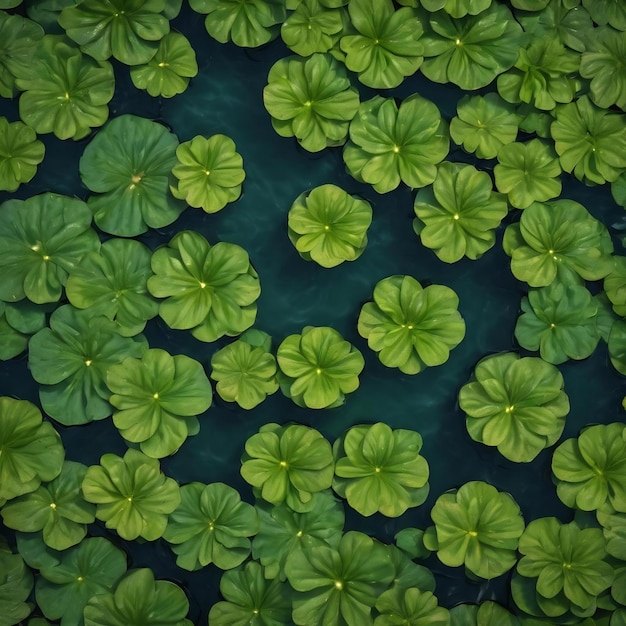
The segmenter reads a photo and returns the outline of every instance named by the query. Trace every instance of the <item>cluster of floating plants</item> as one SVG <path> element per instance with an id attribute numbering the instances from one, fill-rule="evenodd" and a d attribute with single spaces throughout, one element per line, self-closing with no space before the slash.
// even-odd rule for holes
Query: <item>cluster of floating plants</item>
<path id="1" fill-rule="evenodd" d="M 626 421 L 619 401 L 567 427 L 571 415 L 581 416 L 571 372 L 604 350 L 607 377 L 626 373 L 626 256 L 620 254 L 625 219 L 609 225 L 602 217 L 626 204 L 626 3 L 608 0 L 188 0 L 0 0 L 0 361 L 0 626 L 186 626 L 208 622 L 209 626 L 626 626 Z M 469 307 L 463 281 L 491 255 L 502 268 L 517 304 L 507 310 L 509 341 L 484 347 L 477 318 L 497 314 L 479 301 L 490 289 L 488 274 L 477 279 L 479 313 Z M 558 506 L 527 511 L 505 477 L 540 462 Z M 458 474 L 439 411 L 453 412 L 455 433 L 492 464 L 484 473 Z M 287 170 L 267 182 L 259 172 L 283 148 L 304 162 L 308 182 L 285 202 Z M 274 143 L 266 152 L 226 117 L 242 105 Z M 409 396 L 445 394 L 447 405 L 423 402 L 424 415 L 398 415 L 393 388 Z M 333 291 L 326 316 L 299 295 L 323 302 L 334 279 L 361 294 L 346 307 L 343 294 Z M 221 60 L 233 87 L 201 81 Z M 245 59 L 247 85 L 228 75 L 232 58 Z M 391 220 L 411 237 L 411 253 L 396 245 Z M 306 272 L 296 296 L 288 300 L 296 271 Z M 279 228 L 279 247 L 261 243 Z M 450 367 L 457 356 L 466 360 L 460 376 Z M 447 483 L 438 473 L 449 463 L 453 470 Z M 441 92 L 454 107 L 439 105 Z"/>

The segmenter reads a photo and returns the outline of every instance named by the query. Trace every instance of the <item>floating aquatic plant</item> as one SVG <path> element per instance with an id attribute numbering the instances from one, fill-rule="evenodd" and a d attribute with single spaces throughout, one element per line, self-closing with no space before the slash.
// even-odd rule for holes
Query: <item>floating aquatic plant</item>
<path id="1" fill-rule="evenodd" d="M 429 591 L 422 591 L 416 588 L 404 589 L 398 586 L 394 586 L 380 595 L 375 606 L 379 614 L 374 621 L 374 626 L 396 626 L 403 623 L 410 625 L 428 624 L 430 626 L 448 626 L 450 622 L 449 613 L 447 609 L 439 606 L 437 598 Z"/>
<path id="2" fill-rule="evenodd" d="M 29 182 L 35 176 L 38 166 L 44 158 L 45 148 L 44 144 L 38 140 L 34 130 L 21 122 L 10 123 L 5 117 L 0 117 L 0 191 L 15 192 L 21 184 Z"/>
<path id="3" fill-rule="evenodd" d="M 17 624 L 28 617 L 34 607 L 28 602 L 33 586 L 33 577 L 30 571 L 19 554 L 14 554 L 8 547 L 3 537 L 0 536 L 0 608 L 2 612 L 3 619 L 7 625 Z"/>
<path id="4" fill-rule="evenodd" d="M 42 329 L 46 324 L 46 306 L 36 305 L 27 300 L 14 303 L 7 303 L 0 301 L 0 360 L 9 360 L 21 354 L 27 347 L 31 335 Z"/>

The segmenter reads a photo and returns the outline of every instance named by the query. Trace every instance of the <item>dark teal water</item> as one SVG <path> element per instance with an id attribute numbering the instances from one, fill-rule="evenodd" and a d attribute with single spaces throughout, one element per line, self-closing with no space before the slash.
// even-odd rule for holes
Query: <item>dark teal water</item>
<path id="1" fill-rule="evenodd" d="M 390 542 L 398 529 L 430 525 L 429 511 L 438 494 L 471 480 L 484 480 L 513 495 L 522 508 L 526 521 L 551 514 L 569 522 L 572 513 L 557 501 L 550 474 L 551 449 L 543 452 L 531 464 L 515 464 L 501 457 L 496 450 L 471 442 L 457 400 L 458 389 L 467 381 L 476 362 L 486 354 L 519 349 L 512 335 L 525 285 L 514 279 L 500 244 L 505 224 L 518 219 L 519 212 L 512 212 L 498 231 L 496 246 L 481 259 L 446 265 L 420 244 L 412 229 L 414 194 L 405 187 L 383 196 L 347 176 L 339 148 L 313 156 L 274 132 L 261 98 L 270 65 L 289 52 L 279 39 L 260 50 L 247 51 L 213 41 L 205 32 L 202 17 L 186 9 L 173 25 L 191 39 L 201 71 L 184 94 L 162 102 L 134 89 L 125 66 L 116 65 L 116 92 L 110 116 L 131 113 L 166 122 L 183 142 L 195 136 L 222 133 L 232 137 L 243 157 L 247 177 L 242 198 L 214 216 L 189 208 L 174 225 L 140 238 L 153 248 L 168 241 L 178 230 L 197 229 L 211 242 L 221 240 L 236 243 L 247 249 L 262 281 L 256 326 L 273 335 L 275 344 L 306 325 L 334 327 L 362 351 L 366 361 L 360 387 L 341 408 L 326 411 L 302 410 L 278 393 L 248 413 L 215 397 L 214 405 L 201 419 L 201 433 L 187 441 L 176 455 L 161 462 L 165 472 L 179 481 L 226 482 L 236 487 L 249 502 L 253 495 L 238 473 L 244 441 L 264 423 L 296 421 L 315 427 L 332 440 L 354 423 L 379 421 L 419 431 L 424 437 L 423 453 L 430 465 L 431 495 L 425 504 L 396 519 L 348 514 L 348 525 Z M 458 293 L 467 328 L 466 338 L 444 365 L 410 377 L 382 366 L 355 329 L 359 311 L 379 280 L 393 274 L 410 274 L 422 282 L 448 285 Z M 329 270 L 301 260 L 287 237 L 287 214 L 292 202 L 303 191 L 324 183 L 334 183 L 371 201 L 375 213 L 367 249 L 358 260 Z M 563 438 L 575 436 L 584 424 L 623 421 L 621 399 L 626 393 L 626 381 L 612 369 L 603 343 L 588 360 L 561 365 L 571 406 Z M 175 579 L 190 595 L 192 620 L 205 625 L 208 608 L 218 599 L 219 570 L 211 566 L 193 574 L 178 568 L 166 542 L 129 544 L 97 524 L 92 531 L 109 537 L 128 551 L 130 567 L 151 566 L 157 577 Z M 45 137 L 47 155 L 34 180 L 11 197 L 23 198 L 47 191 L 87 198 L 78 174 L 78 160 L 88 141 L 68 142 Z M 126 446 L 109 419 L 79 427 L 59 427 L 69 459 L 95 465 L 104 452 L 124 453 Z M 462 571 L 445 568 L 433 557 L 427 561 L 437 577 L 437 596 L 444 605 L 491 599 L 507 604 L 507 577 L 476 584 L 465 579 Z M 146 333 L 151 346 L 195 357 L 210 371 L 210 357 L 225 341 L 205 345 L 183 331 L 172 331 L 159 321 L 152 321 Z M 588 188 L 568 178 L 562 196 L 577 200 L 608 225 L 623 223 L 623 212 L 612 200 L 607 186 Z M 416 91 L 435 102 L 449 121 L 463 92 L 451 86 L 435 85 L 419 74 L 385 95 L 404 97 Z M 0 365 L 0 394 L 37 401 L 37 386 L 30 377 L 25 356 Z M 0 114 L 17 121 L 17 102 L 0 101 Z M 448 160 L 473 161 L 458 148 L 453 148 Z M 362 101 L 374 93 L 359 85 Z M 616 237 L 616 253 L 624 253 Z M 0 193 L 0 202 L 10 196 Z"/>

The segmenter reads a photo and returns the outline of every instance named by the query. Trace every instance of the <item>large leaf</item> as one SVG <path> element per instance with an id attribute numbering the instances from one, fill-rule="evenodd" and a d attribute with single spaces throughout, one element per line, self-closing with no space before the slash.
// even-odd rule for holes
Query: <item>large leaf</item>
<path id="1" fill-rule="evenodd" d="M 3 276 L 0 286 L 0 299 L 9 302 L 21 300 L 25 297 L 36 303 L 58 302 L 68 275 L 88 252 L 99 250 L 100 244 L 97 234 L 91 227 L 92 217 L 85 203 L 80 200 L 50 193 L 46 193 L 25 200 L 9 200 L 2 205 L 0 212 L 0 266 Z"/>
<path id="2" fill-rule="evenodd" d="M 197 434 L 199 427 L 196 416 L 204 412 L 210 407 L 212 399 L 211 385 L 200 363 L 185 355 L 172 356 L 162 349 L 149 349 L 139 359 L 130 357 L 109 368 L 105 381 L 112 394 L 109 400 L 116 410 L 113 414 L 113 421 L 126 441 L 139 444 L 140 449 L 148 456 L 158 458 L 174 454 L 189 435 Z"/>
<path id="3" fill-rule="evenodd" d="M 179 140 L 162 124 L 132 115 L 122 115 L 109 122 L 87 146 L 79 162 L 80 176 L 87 188 L 100 195 L 92 195 L 88 201 L 98 227 L 111 234 L 127 237 L 139 235 L 151 228 L 161 228 L 175 221 L 184 208 L 184 204 L 173 197 L 169 190 L 172 169 L 176 163 L 176 150 Z"/>
<path id="4" fill-rule="evenodd" d="M 211 563 L 222 569 L 231 569 L 241 564 L 248 557 L 251 548 L 250 539 L 258 530 L 259 525 L 256 511 L 252 505 L 242 501 L 238 492 L 231 487 L 222 483 L 213 483 L 206 485 L 196 482 L 192 482 L 180 488 L 181 500 L 180 505 L 170 514 L 167 528 L 163 537 L 172 545 L 172 549 L 177 556 L 176 562 L 179 567 L 191 571 L 204 567 Z"/>
<path id="5" fill-rule="evenodd" d="M 475 368 L 472 378 L 459 392 L 459 405 L 466 414 L 466 426 L 472 439 L 491 446 L 496 446 L 502 455 L 515 462 L 530 462 L 545 448 L 554 444 L 561 435 L 570 406 L 568 396 L 563 392 L 564 380 L 557 368 L 536 357 L 521 357 L 513 353 L 504 353 L 483 358 Z"/>
<path id="6" fill-rule="evenodd" d="M 34 130 L 21 122 L 9 123 L 5 117 L 0 117 L 0 191 L 15 192 L 22 183 L 27 183 L 35 176 L 38 166 L 44 158 L 45 148 L 44 144 L 38 140 Z"/>
<path id="7" fill-rule="evenodd" d="M 368 516 L 378 512 L 390 517 L 399 517 L 409 508 L 423 504 L 429 492 L 429 468 L 427 462 L 419 453 L 422 446 L 422 439 L 419 433 L 404 429 L 393 430 L 386 424 L 380 422 L 371 426 L 361 425 L 352 427 L 334 444 L 335 468 L 334 490 L 348 501 L 349 505 L 363 515 Z"/>
<path id="8" fill-rule="evenodd" d="M 374 289 L 373 302 L 368 302 L 362 307 L 358 320 L 358 333 L 368 340 L 369 347 L 378 353 L 380 361 L 388 367 L 397 367 L 405 374 L 416 374 L 426 367 L 440 365 L 447 361 L 451 350 L 461 342 L 465 334 L 465 323 L 458 310 L 458 297 L 452 289 L 442 285 L 430 285 L 424 289 L 414 277 L 398 275 L 386 278 L 379 282 Z"/>
<path id="9" fill-rule="evenodd" d="M 478 259 L 495 244 L 495 230 L 508 212 L 508 207 L 504 196 L 493 191 L 491 179 L 487 173 L 479 171 L 472 166 L 445 162 L 439 166 L 436 178 L 432 186 L 420 190 L 415 197 L 414 210 L 417 217 L 414 221 L 414 230 L 418 234 L 423 245 L 433 250 L 440 260 L 450 263 L 458 261 L 465 256 L 471 259 Z"/>
<path id="10" fill-rule="evenodd" d="M 160 470 L 159 462 L 134 449 L 129 449 L 123 458 L 109 453 L 102 456 L 100 460 L 101 464 L 89 467 L 82 484 L 83 493 L 86 500 L 97 505 L 96 518 L 105 522 L 107 528 L 115 529 L 123 539 L 132 540 L 141 537 L 149 541 L 155 540 L 162 536 L 167 525 L 167 515 L 173 512 L 180 503 L 181 499 L 177 483 L 163 474 Z"/>
<path id="11" fill-rule="evenodd" d="M 147 347 L 144 336 L 129 338 L 121 336 L 117 324 L 105 317 L 76 309 L 70 305 L 65 305 L 55 310 L 50 319 L 50 327 L 42 329 L 32 337 L 29 346 L 29 367 L 34 379 L 41 384 L 39 393 L 42 406 L 49 415 L 64 425 L 73 425 L 106 418 L 113 412 L 108 400 L 110 394 L 105 383 L 107 372 L 112 365 L 119 363 L 127 357 L 140 357 Z"/>
<path id="12" fill-rule="evenodd" d="M 0 397 L 0 448 L 3 452 L 0 456 L 0 502 L 35 491 L 41 483 L 53 480 L 61 471 L 65 454 L 59 435 L 49 422 L 42 422 L 42 415 L 38 408 L 30 402 L 6 397 Z"/>
<path id="13" fill-rule="evenodd" d="M 372 221 L 372 208 L 368 202 L 355 196 L 350 195 L 342 189 L 334 185 L 326 184 L 300 195 L 291 206 L 288 216 L 288 236 L 302 257 L 307 260 L 312 260 L 327 268 L 334 267 L 344 262 L 357 259 L 363 252 L 367 244 L 367 231 Z"/>

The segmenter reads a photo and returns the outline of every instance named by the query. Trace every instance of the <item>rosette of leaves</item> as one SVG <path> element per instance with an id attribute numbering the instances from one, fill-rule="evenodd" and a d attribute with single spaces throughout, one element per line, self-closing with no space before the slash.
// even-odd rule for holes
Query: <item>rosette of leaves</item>
<path id="1" fill-rule="evenodd" d="M 577 89 L 577 81 L 570 77 L 579 70 L 580 55 L 573 51 L 565 48 L 561 42 L 550 35 L 546 35 L 541 38 L 532 40 L 528 48 L 521 48 L 515 66 L 497 78 L 498 93 L 509 103 L 528 103 L 541 110 L 553 110 L 558 103 L 568 103 L 574 99 Z"/>
<path id="2" fill-rule="evenodd" d="M 138 358 L 129 357 L 107 369 L 106 384 L 112 393 L 109 401 L 116 409 L 113 413 L 113 422 L 125 440 L 137 444 L 143 453 L 152 458 L 161 458 L 175 453 L 188 437 L 199 432 L 198 415 L 205 412 L 211 405 L 212 395 L 211 385 L 200 363 L 185 355 L 172 356 L 162 349 L 149 349 Z"/>
<path id="3" fill-rule="evenodd" d="M 366 200 L 350 195 L 342 189 L 332 184 L 327 184 L 315 188 L 309 192 L 302 193 L 291 206 L 288 216 L 288 236 L 303 259 L 313 261 L 326 268 L 335 267 L 343 262 L 356 260 L 364 251 L 367 244 L 367 231 L 372 221 L 372 207 Z"/>
<path id="4" fill-rule="evenodd" d="M 626 256 L 613 256 L 615 264 L 613 270 L 604 279 L 603 285 L 606 294 L 612 305 L 614 312 L 621 317 L 626 317 Z"/>
<path id="5" fill-rule="evenodd" d="M 215 213 L 240 197 L 245 175 L 242 156 L 236 151 L 235 141 L 225 135 L 217 134 L 208 138 L 198 135 L 191 140 L 180 144 L 176 150 L 176 163 L 171 172 L 177 181 L 169 186 L 173 196 L 183 200 L 190 206 L 203 209 L 206 213 Z"/>
<path id="6" fill-rule="evenodd" d="M 147 348 L 145 337 L 128 338 L 121 336 L 117 325 L 106 317 L 75 309 L 69 304 L 55 310 L 49 319 L 49 328 L 43 328 L 32 337 L 29 344 L 29 368 L 34 379 L 40 384 L 39 397 L 43 408 L 49 416 L 64 425 L 74 425 L 107 418 L 113 411 L 108 401 L 110 393 L 105 383 L 107 372 L 112 365 L 122 362 L 126 357 L 140 357 Z"/>
<path id="7" fill-rule="evenodd" d="M 0 117 L 0 191 L 15 192 L 22 183 L 27 183 L 35 176 L 38 166 L 44 158 L 45 150 L 44 144 L 37 139 L 37 135 L 33 129 L 19 121 L 11 123 L 4 117 Z"/>
<path id="8" fill-rule="evenodd" d="M 413 75 L 419 68 L 423 60 L 423 48 L 419 39 L 423 32 L 423 28 L 416 11 L 409 7 L 395 9 L 392 0 L 351 0 L 348 5 L 350 20 L 356 34 L 346 34 L 341 38 L 340 47 L 346 55 L 345 62 L 348 69 L 357 73 L 359 81 L 369 87 L 381 89 L 394 88 L 401 84 L 405 77 Z"/>
<path id="9" fill-rule="evenodd" d="M 47 307 L 36 305 L 27 300 L 15 303 L 7 303 L 0 301 L 0 360 L 8 360 L 17 356 L 25 350 L 31 335 L 42 329 L 46 324 L 46 311 Z"/>
<path id="10" fill-rule="evenodd" d="M 361 352 L 341 336 L 339 332 L 329 327 L 314 327 L 306 326 L 300 334 L 293 334 L 284 339 L 277 351 L 277 361 L 283 377 L 279 379 L 283 393 L 294 401 L 297 405 L 315 409 L 330 408 L 338 406 L 344 403 L 346 395 L 356 390 L 359 385 L 358 377 L 364 368 L 365 362 Z"/>
<path id="11" fill-rule="evenodd" d="M 312 495 L 330 487 L 333 479 L 334 463 L 331 445 L 317 430 L 298 424 L 283 426 L 273 423 L 262 425 L 258 433 L 249 438 L 246 442 L 240 471 L 243 478 L 258 491 L 258 496 L 276 506 L 284 502 L 293 510 L 299 512 L 308 510 L 313 506 Z"/>
<path id="12" fill-rule="evenodd" d="M 508 207 L 504 196 L 493 191 L 491 177 L 485 172 L 481 172 L 472 166 L 447 162 L 443 162 L 438 169 L 436 178 L 432 186 L 419 190 L 414 200 L 414 210 L 417 217 L 412 224 L 423 245 L 433 250 L 439 259 L 448 263 L 454 263 L 465 256 L 474 260 L 479 258 L 495 244 L 495 230 L 508 212 Z"/>
<path id="13" fill-rule="evenodd" d="M 556 479 L 557 495 L 569 507 L 589 511 L 597 510 L 607 502 L 618 512 L 626 513 L 626 426 L 622 423 L 614 423 L 606 425 L 596 425 L 585 428 L 578 437 L 566 440 L 555 450 L 552 461 L 552 470 Z"/>
<path id="14" fill-rule="evenodd" d="M 253 48 L 260 46 L 276 38 L 279 32 L 280 24 L 286 20 L 285 0 L 190 0 L 191 9 L 202 14 L 206 14 L 205 25 L 207 32 L 216 40 L 221 43 L 233 42 L 236 46 Z"/>
<path id="15" fill-rule="evenodd" d="M 153 254 L 151 263 L 154 274 L 148 281 L 148 288 L 153 297 L 164 298 L 159 307 L 159 316 L 173 329 L 191 329 L 192 335 L 202 341 L 211 342 L 225 335 L 234 336 L 252 326 L 256 317 L 256 301 L 261 293 L 258 275 L 250 263 L 247 252 L 238 245 L 222 242 L 211 245 L 198 233 L 191 231 L 183 231 L 176 234 L 168 245 L 157 249 Z"/>
<path id="16" fill-rule="evenodd" d="M 50 193 L 46 193 L 24 200 L 9 200 L 0 206 L 0 266 L 3 276 L 0 286 L 0 299 L 11 303 L 26 298 L 37 304 L 56 302 L 60 299 L 68 275 L 88 252 L 100 249 L 100 242 L 96 233 L 91 227 L 92 217 L 86 204 L 80 200 Z"/>
<path id="17" fill-rule="evenodd" d="M 15 78 L 27 75 L 30 69 L 35 51 L 39 42 L 44 37 L 44 32 L 40 25 L 29 19 L 18 15 L 12 15 L 0 10 L 0 98 L 12 98 L 16 92 Z"/>
<path id="18" fill-rule="evenodd" d="M 359 107 L 359 95 L 357 90 L 352 87 L 345 68 L 328 54 L 314 54 L 306 59 L 291 56 L 281 59 L 272 66 L 268 75 L 268 82 L 263 91 L 264 106 L 270 115 L 274 130 L 282 137 L 295 137 L 300 145 L 309 152 L 318 152 L 329 146 L 337 146 L 345 143 L 350 122 L 354 117 Z"/>
<path id="19" fill-rule="evenodd" d="M 575 522 L 563 524 L 553 517 L 536 519 L 529 523 L 519 542 L 519 550 L 523 555 L 518 563 L 512 585 L 513 599 L 522 609 L 526 609 L 527 599 L 529 595 L 540 615 L 544 614 L 554 618 L 571 611 L 580 616 L 587 616 L 595 612 L 597 597 L 611 586 L 614 575 L 613 568 L 606 561 L 606 543 L 600 528 L 579 528 Z M 535 599 L 530 595 L 535 591 Z"/>
<path id="20" fill-rule="evenodd" d="M 167 580 L 155 580 L 154 575 L 150 569 L 143 568 L 130 571 L 117 584 L 114 590 L 92 596 L 84 609 L 84 626 L 127 626 L 134 623 L 144 626 L 192 626 L 192 622 L 184 618 L 189 610 L 189 603 L 185 593 L 178 585 Z"/>
<path id="21" fill-rule="evenodd" d="M 72 268 L 66 284 L 66 294 L 71 304 L 77 308 L 87 310 L 96 315 L 104 315 L 118 324 L 120 333 L 124 336 L 133 336 L 143 331 L 147 321 L 158 314 L 158 304 L 147 291 L 147 280 L 152 274 L 150 265 L 151 251 L 147 246 L 135 240 L 112 238 L 103 243 L 99 252 L 92 252 L 85 255 L 79 264 Z"/>
<path id="22" fill-rule="evenodd" d="M 502 4 L 492 4 L 489 8 L 476 15 L 467 16 L 462 19 L 454 19 L 445 12 L 440 11 L 430 16 L 425 26 L 425 31 L 421 39 L 425 59 L 420 69 L 426 77 L 435 82 L 442 83 L 451 82 L 467 90 L 473 90 L 486 86 L 500 74 L 512 67 L 517 59 L 519 50 L 527 40 L 520 25 L 516 22 L 508 8 Z"/>
<path id="23" fill-rule="evenodd" d="M 145 64 L 131 67 L 130 74 L 133 84 L 139 89 L 145 89 L 150 96 L 157 97 L 171 98 L 182 93 L 187 89 L 190 79 L 197 75 L 198 69 L 195 52 L 186 37 L 179 33 L 170 32 L 161 39 L 159 46 L 154 56 Z"/>
<path id="24" fill-rule="evenodd" d="M 289 582 L 295 591 L 292 618 L 296 624 L 304 626 L 360 626 L 371 623 L 371 610 L 381 593 L 387 589 L 394 576 L 394 568 L 386 547 L 361 532 L 351 531 L 344 534 L 338 547 L 322 546 L 311 547 L 291 556 L 286 562 L 286 572 Z"/>
<path id="25" fill-rule="evenodd" d="M 435 525 L 427 529 L 424 536 L 424 543 L 429 550 L 436 551 L 441 562 L 450 567 L 465 565 L 466 570 L 481 578 L 492 579 L 505 573 L 515 565 L 518 541 L 524 530 L 524 521 L 519 507 L 513 497 L 482 481 L 473 481 L 465 484 L 458 489 L 445 493 L 438 498 L 430 514 Z"/>
<path id="26" fill-rule="evenodd" d="M 270 351 L 271 339 L 268 334 L 258 331 L 260 336 L 249 331 L 238 340 L 217 351 L 212 357 L 211 362 L 212 371 L 210 376 L 217 382 L 216 391 L 223 400 L 230 402 L 236 402 L 242 408 L 249 410 L 260 404 L 267 396 L 277 392 L 279 385 L 276 377 L 277 369 L 276 359 Z"/>
<path id="27" fill-rule="evenodd" d="M 60 620 L 64 626 L 81 626 L 83 622 L 83 608 L 93 596 L 108 592 L 124 574 L 126 570 L 126 554 L 103 537 L 87 538 L 77 545 L 63 552 L 59 552 L 48 549 L 39 536 L 26 535 L 18 538 L 18 546 L 30 566 L 41 571 L 36 584 L 36 597 L 37 603 L 44 615 L 50 620 Z"/>
<path id="28" fill-rule="evenodd" d="M 261 565 L 254 560 L 236 569 L 225 572 L 222 576 L 220 582 L 220 593 L 224 599 L 211 607 L 209 614 L 209 619 L 211 623 L 224 625 L 253 624 L 260 626 L 274 626 L 291 623 L 291 590 L 288 585 L 276 578 L 268 580 Z"/>
<path id="29" fill-rule="evenodd" d="M 161 124 L 132 115 L 122 115 L 109 122 L 87 146 L 79 162 L 80 176 L 85 186 L 96 194 L 87 199 L 99 229 L 111 234 L 126 237 L 136 236 L 152 228 L 160 228 L 173 223 L 186 206 L 170 194 L 171 172 L 176 162 L 177 137 Z"/>
<path id="30" fill-rule="evenodd" d="M 402 101 L 399 108 L 394 99 L 377 96 L 361 104 L 358 113 L 350 125 L 350 140 L 345 147 L 343 155 L 348 171 L 357 181 L 370 183 L 378 193 L 385 193 L 396 189 L 401 181 L 413 188 L 423 187 L 433 182 L 437 173 L 437 165 L 448 155 L 449 143 L 447 123 L 443 120 L 436 105 L 418 94 L 413 94 Z"/>
<path id="31" fill-rule="evenodd" d="M 86 525 L 94 521 L 95 506 L 85 501 L 81 492 L 81 486 L 87 467 L 79 463 L 65 461 L 60 474 L 45 486 L 39 486 L 36 490 L 13 499 L 2 508 L 1 512 L 4 524 L 9 528 L 25 532 L 36 532 L 43 531 L 43 539 L 46 545 L 56 550 L 64 550 L 79 543 L 85 536 L 87 531 Z"/>
<path id="32" fill-rule="evenodd" d="M 353 426 L 335 442 L 333 449 L 335 460 L 335 476 L 332 487 L 341 497 L 346 498 L 350 506 L 366 517 L 378 512 L 389 517 L 400 517 L 407 509 L 423 504 L 429 493 L 428 479 L 429 475 L 428 463 L 419 453 L 422 446 L 422 436 L 417 432 L 404 429 L 392 429 L 386 424 L 379 422 L 373 425 Z"/>
<path id="33" fill-rule="evenodd" d="M 534 202 L 544 202 L 560 195 L 562 187 L 560 177 L 561 169 L 558 158 L 551 146 L 538 139 L 534 139 L 526 143 L 511 143 L 501 146 L 497 155 L 498 163 L 494 168 L 496 187 L 501 192 L 507 194 L 509 202 L 513 207 L 520 209 L 526 209 Z"/>
<path id="34" fill-rule="evenodd" d="M 532 287 L 541 287 L 549 285 L 555 281 L 566 282 L 582 282 L 579 280 L 600 280 L 613 270 L 613 246 L 608 231 L 602 223 L 591 216 L 583 205 L 568 199 L 560 199 L 545 203 L 535 202 L 523 211 L 520 221 L 507 227 L 503 241 L 503 249 L 511 259 L 511 271 L 518 280 L 525 281 Z"/>
<path id="35" fill-rule="evenodd" d="M 572 103 L 561 105 L 556 108 L 556 119 L 551 126 L 551 132 L 560 161 L 563 170 L 574 175 L 577 179 L 588 184 L 602 184 L 615 181 L 626 168 L 626 115 L 602 109 L 593 104 L 586 94 Z"/>
<path id="36" fill-rule="evenodd" d="M 112 56 L 119 61 L 128 65 L 138 65 L 148 63 L 157 51 L 159 42 L 170 30 L 168 18 L 164 14 L 167 4 L 166 0 L 106 0 L 103 4 L 102 0 L 82 0 L 63 9 L 58 19 L 58 23 L 66 32 L 67 36 L 76 42 L 85 53 L 100 61 L 105 60 Z"/>
<path id="37" fill-rule="evenodd" d="M 258 532 L 252 541 L 252 558 L 259 560 L 265 569 L 266 578 L 278 578 L 285 581 L 285 564 L 291 555 L 313 547 L 326 546 L 337 548 L 341 539 L 344 525 L 344 512 L 342 503 L 334 497 L 330 490 L 313 493 L 307 512 L 295 512 L 286 502 L 274 507 L 259 501 L 256 506 L 260 524 Z"/>
<path id="38" fill-rule="evenodd" d="M 107 528 L 116 530 L 122 539 L 131 540 L 141 537 L 151 542 L 162 536 L 167 525 L 167 516 L 177 508 L 181 501 L 180 491 L 177 482 L 161 473 L 159 461 L 149 457 L 137 450 L 128 449 L 123 457 L 108 453 L 101 457 L 100 464 L 89 467 L 82 484 L 83 495 L 87 501 L 96 504 L 96 518 L 104 522 Z"/>
<path id="39" fill-rule="evenodd" d="M 257 513 L 253 506 L 241 500 L 239 493 L 231 487 L 222 483 L 202 484 L 197 481 L 180 487 L 181 504 L 170 514 L 167 527 L 163 536 L 171 544 L 172 549 L 177 556 L 176 564 L 180 567 L 190 571 L 197 570 L 211 563 L 224 570 L 233 568 L 241 564 L 248 557 L 251 548 L 250 537 L 257 533 L 259 525 Z"/>
<path id="40" fill-rule="evenodd" d="M 374 626 L 396 626 L 403 623 L 409 626 L 418 626 L 422 624 L 430 626 L 449 626 L 450 622 L 449 610 L 439 606 L 437 598 L 429 591 L 422 591 L 414 587 L 406 589 L 394 584 L 392 588 L 382 593 L 375 604 L 376 610 L 380 613 L 374 621 Z"/>
<path id="41" fill-rule="evenodd" d="M 19 99 L 20 118 L 38 133 L 52 133 L 60 139 L 82 139 L 90 133 L 92 128 L 102 126 L 107 120 L 109 113 L 108 104 L 113 96 L 115 83 L 113 69 L 109 62 L 95 60 L 67 43 L 62 36 L 46 35 L 39 44 L 31 66 L 27 73 L 15 79 L 17 87 L 24 92 Z"/>
<path id="42" fill-rule="evenodd" d="M 472 439 L 490 446 L 495 446 L 502 455 L 515 462 L 530 462 L 544 449 L 554 444 L 563 432 L 566 417 L 570 408 L 568 396 L 563 390 L 564 384 L 563 377 L 556 367 L 536 357 L 521 357 L 514 353 L 503 353 L 484 358 L 477 364 L 471 380 L 460 389 L 459 396 L 459 405 L 466 414 L 466 427 Z"/>
<path id="43" fill-rule="evenodd" d="M 586 49 L 580 58 L 580 73 L 583 78 L 590 79 L 590 97 L 596 105 L 605 109 L 615 105 L 626 111 L 626 69 L 621 61 L 626 55 L 626 32 L 619 32 L 608 26 L 592 29 L 588 32 Z"/>
<path id="44" fill-rule="evenodd" d="M 450 351 L 461 342 L 465 334 L 465 323 L 458 310 L 458 297 L 452 289 L 442 285 L 431 285 L 425 288 L 412 276 L 395 275 L 382 280 L 374 287 L 373 302 L 368 302 L 362 307 L 358 320 L 358 333 L 368 340 L 368 346 L 377 353 L 382 364 L 388 367 L 396 367 L 406 374 L 415 374 L 427 367 L 441 365 L 448 360 Z"/>
<path id="45" fill-rule="evenodd" d="M 602 528 L 604 536 L 607 542 L 606 549 L 608 554 L 622 561 L 626 561 L 626 514 L 618 512 L 607 502 L 596 510 L 597 519 Z"/>
<path id="46" fill-rule="evenodd" d="M 626 9 L 623 5 L 612 0 L 582 0 L 582 5 L 589 13 L 594 22 L 600 26 L 604 26 L 608 24 L 617 30 L 622 31 L 626 31 Z"/>
<path id="47" fill-rule="evenodd" d="M 283 41 L 292 52 L 304 57 L 317 53 L 327 52 L 337 44 L 344 29 L 344 22 L 347 18 L 345 12 L 341 7 L 342 2 L 333 6 L 328 6 L 320 0 L 294 0 L 286 3 L 287 9 L 295 9 L 282 24 L 280 33 Z"/>
<path id="48" fill-rule="evenodd" d="M 579 360 L 584 359 L 592 354 L 601 338 L 597 324 L 598 306 L 597 302 L 586 288 L 580 285 L 564 285 L 556 282 L 547 287 L 530 291 L 527 297 L 523 297 L 521 304 L 522 313 L 515 326 L 515 337 L 521 346 L 528 350 L 539 351 L 542 359 L 556 365 L 563 363 L 569 359 Z"/>
<path id="49" fill-rule="evenodd" d="M 52 481 L 61 471 L 65 454 L 60 436 L 49 422 L 43 422 L 41 413 L 35 405 L 27 401 L 0 396 L 0 448 L 3 452 L 0 456 L 0 504 L 22 495 L 35 491 L 42 482 Z"/>
<path id="50" fill-rule="evenodd" d="M 5 542 L 4 537 L 0 536 L 0 613 L 3 626 L 11 626 L 22 622 L 31 613 L 33 608 L 32 604 L 27 602 L 33 587 L 33 577 L 30 571 L 19 554 L 13 554 Z"/>
<path id="51" fill-rule="evenodd" d="M 457 102 L 457 115 L 452 118 L 450 125 L 450 135 L 455 143 L 462 146 L 468 153 L 475 153 L 478 158 L 489 159 L 495 158 L 500 146 L 516 141 L 520 119 L 513 106 L 506 102 L 494 91 L 481 96 L 473 96 L 465 95 Z"/>

